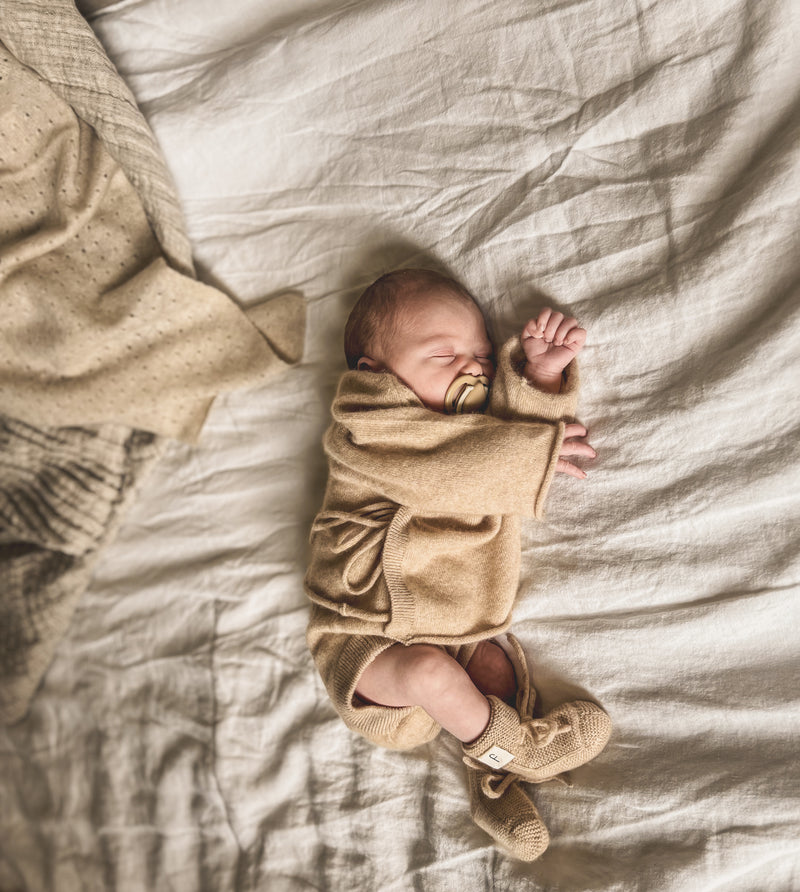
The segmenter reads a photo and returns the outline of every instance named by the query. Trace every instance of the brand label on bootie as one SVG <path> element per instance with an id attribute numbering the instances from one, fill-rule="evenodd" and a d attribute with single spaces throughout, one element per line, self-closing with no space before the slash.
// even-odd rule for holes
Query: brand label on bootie
<path id="1" fill-rule="evenodd" d="M 477 757 L 477 760 L 491 768 L 501 769 L 514 759 L 513 755 L 498 745 L 493 745 L 487 752 L 482 755 Z"/>

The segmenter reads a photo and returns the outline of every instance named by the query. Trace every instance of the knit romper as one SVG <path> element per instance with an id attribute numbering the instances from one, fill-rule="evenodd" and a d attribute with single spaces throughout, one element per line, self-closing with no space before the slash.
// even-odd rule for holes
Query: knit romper
<path id="1" fill-rule="evenodd" d="M 381 652 L 395 643 L 440 645 L 465 666 L 477 643 L 507 629 L 518 585 L 521 516 L 540 518 L 563 440 L 565 423 L 575 411 L 578 377 L 574 361 L 569 365 L 560 394 L 545 394 L 529 384 L 520 373 L 524 360 L 516 337 L 501 349 L 487 413 L 449 416 L 426 409 L 415 394 L 390 373 L 353 371 L 343 374 L 332 408 L 333 422 L 323 440 L 330 467 L 323 505 L 312 526 L 310 559 L 304 585 L 312 604 L 307 636 L 310 650 L 332 702 L 348 727 L 380 745 L 403 750 L 427 742 L 438 734 L 440 727 L 419 707 L 394 708 L 363 703 L 354 693 L 362 670 Z"/>

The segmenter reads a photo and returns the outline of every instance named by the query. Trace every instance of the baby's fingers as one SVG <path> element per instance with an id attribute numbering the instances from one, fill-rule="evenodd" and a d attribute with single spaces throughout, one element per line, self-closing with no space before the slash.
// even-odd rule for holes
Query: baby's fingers
<path id="1" fill-rule="evenodd" d="M 539 313 L 535 321 L 537 330 L 541 333 L 543 333 L 550 318 L 553 312 L 551 308 L 545 306 Z"/>
<path id="2" fill-rule="evenodd" d="M 560 324 L 554 336 L 554 343 L 558 346 L 566 346 L 575 349 L 579 349 L 585 344 L 587 333 L 585 329 L 581 328 L 575 318 L 569 317 Z"/>
<path id="3" fill-rule="evenodd" d="M 546 307 L 537 317 L 529 320 L 525 326 L 522 333 L 522 340 L 533 338 L 542 340 L 545 327 L 549 318 L 550 310 Z"/>
<path id="4" fill-rule="evenodd" d="M 561 320 L 555 328 L 552 335 L 553 342 L 558 346 L 561 346 L 564 342 L 570 331 L 577 327 L 577 320 L 572 317 L 563 317 L 563 314 Z"/>
<path id="5" fill-rule="evenodd" d="M 566 474 L 574 477 L 578 479 L 586 479 L 587 475 L 582 469 L 564 459 L 558 459 L 556 466 L 556 472 Z"/>
<path id="6" fill-rule="evenodd" d="M 564 440 L 577 437 L 585 437 L 588 433 L 587 429 L 582 425 L 578 423 L 566 423 L 564 430 Z"/>
<path id="7" fill-rule="evenodd" d="M 555 341 L 557 331 L 564 320 L 564 315 L 557 311 L 548 309 L 549 317 L 544 325 L 543 334 L 544 339 L 550 343 Z M 541 323 L 541 314 L 539 322 Z"/>
<path id="8" fill-rule="evenodd" d="M 578 456 L 593 459 L 597 457 L 597 453 L 590 444 L 576 440 L 568 441 L 565 440 L 563 443 L 559 453 L 559 457 L 572 456 Z"/>
<path id="9" fill-rule="evenodd" d="M 579 468 L 565 457 L 580 457 L 591 459 L 596 458 L 596 452 L 592 446 L 582 440 L 589 434 L 587 430 L 583 425 L 576 423 L 565 424 L 564 433 L 564 438 L 562 442 L 556 466 L 556 472 L 566 474 L 579 479 L 586 479 L 587 473 Z"/>
<path id="10" fill-rule="evenodd" d="M 546 331 L 553 321 L 554 314 L 562 318 L 562 314 L 556 314 L 550 307 L 545 307 L 540 312 L 538 316 L 534 319 L 529 320 L 524 329 L 522 335 L 523 339 L 530 338 L 534 338 L 541 339 L 546 337 Z M 559 320 L 556 320 L 552 327 L 554 332 Z M 553 339 L 551 334 L 550 340 Z"/>

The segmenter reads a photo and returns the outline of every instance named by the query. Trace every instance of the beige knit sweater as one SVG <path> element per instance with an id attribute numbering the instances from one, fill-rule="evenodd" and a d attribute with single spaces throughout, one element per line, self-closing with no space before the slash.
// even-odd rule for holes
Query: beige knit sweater
<path id="1" fill-rule="evenodd" d="M 329 479 L 322 508 L 313 526 L 306 589 L 312 601 L 325 609 L 312 611 L 312 638 L 317 641 L 327 631 L 375 634 L 408 644 L 419 642 L 462 644 L 493 636 L 507 627 L 519 580 L 519 516 L 540 517 L 564 436 L 564 421 L 574 414 L 578 385 L 576 365 L 571 363 L 560 395 L 546 394 L 529 385 L 520 373 L 523 357 L 516 337 L 501 349 L 487 414 L 448 416 L 427 410 L 415 395 L 390 373 L 348 372 L 343 376 L 332 408 L 333 422 L 323 441 L 329 460 Z"/>

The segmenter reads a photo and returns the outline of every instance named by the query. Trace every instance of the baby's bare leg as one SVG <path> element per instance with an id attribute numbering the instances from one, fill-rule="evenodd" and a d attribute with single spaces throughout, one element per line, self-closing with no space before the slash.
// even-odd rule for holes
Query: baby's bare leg
<path id="1" fill-rule="evenodd" d="M 443 728 L 465 743 L 475 740 L 487 727 L 490 716 L 489 702 L 473 682 L 466 670 L 443 650 L 432 645 L 421 644 L 408 646 L 396 644 L 379 654 L 361 675 L 356 690 L 358 696 L 372 703 L 393 707 L 420 706 Z"/>
<path id="2" fill-rule="evenodd" d="M 491 694 L 507 702 L 513 703 L 517 688 L 516 676 L 512 663 L 501 646 L 490 640 L 479 642 L 466 667 L 466 671 L 477 688 L 485 695 Z"/>

